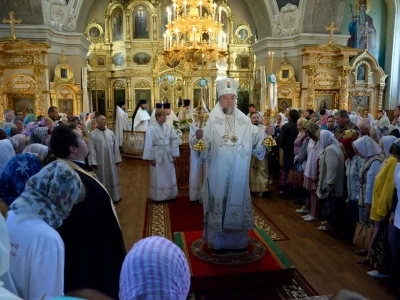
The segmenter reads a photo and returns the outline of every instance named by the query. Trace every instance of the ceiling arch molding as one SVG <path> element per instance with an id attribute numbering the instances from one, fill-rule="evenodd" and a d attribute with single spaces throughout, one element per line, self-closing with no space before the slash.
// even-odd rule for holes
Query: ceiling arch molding
<path id="1" fill-rule="evenodd" d="M 276 1 L 266 0 L 245 0 L 246 3 L 254 19 L 256 26 L 256 30 L 257 38 L 260 39 L 267 37 L 272 36 L 272 22 L 274 15 L 279 12 L 278 7 Z"/>

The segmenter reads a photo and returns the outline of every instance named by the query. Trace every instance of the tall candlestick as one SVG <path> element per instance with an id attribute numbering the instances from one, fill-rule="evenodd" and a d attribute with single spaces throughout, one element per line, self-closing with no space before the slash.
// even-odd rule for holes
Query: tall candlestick
<path id="1" fill-rule="evenodd" d="M 176 21 L 177 17 L 176 3 L 173 3 L 173 6 L 174 18 Z"/>
<path id="2" fill-rule="evenodd" d="M 185 1 L 183 1 L 183 3 L 184 15 L 186 15 L 186 8 L 187 2 Z"/>
<path id="3" fill-rule="evenodd" d="M 167 9 L 168 21 L 169 25 L 171 22 L 171 11 L 169 7 Z"/>
<path id="4" fill-rule="evenodd" d="M 220 5 L 219 10 L 219 22 L 221 22 L 222 8 Z"/>
<path id="5" fill-rule="evenodd" d="M 202 14 L 202 6 L 203 4 L 201 0 L 199 3 L 199 15 L 201 18 Z"/>
<path id="6" fill-rule="evenodd" d="M 175 29 L 176 39 L 176 47 L 178 47 L 179 43 L 179 30 L 177 29 Z"/>
<path id="7" fill-rule="evenodd" d="M 212 19 L 216 18 L 215 17 L 217 4 L 215 2 L 212 7 L 213 7 L 212 12 Z"/>
<path id="8" fill-rule="evenodd" d="M 167 48 L 167 44 L 166 39 L 167 37 L 165 33 L 163 34 L 164 40 L 164 50 L 168 50 L 165 48 Z"/>

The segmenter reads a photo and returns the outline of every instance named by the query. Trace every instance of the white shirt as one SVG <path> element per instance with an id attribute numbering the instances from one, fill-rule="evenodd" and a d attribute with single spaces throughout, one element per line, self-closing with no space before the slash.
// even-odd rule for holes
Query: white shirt
<path id="1" fill-rule="evenodd" d="M 15 213 L 9 210 L 6 222 L 9 235 L 11 248 L 10 255 L 10 269 L 4 279 L 5 288 L 24 299 L 37 300 L 41 300 L 45 294 L 45 299 L 50 299 L 54 297 L 63 295 L 64 283 L 64 265 L 65 259 L 63 242 L 59 234 L 43 220 L 38 218 L 28 219 L 17 223 Z"/>

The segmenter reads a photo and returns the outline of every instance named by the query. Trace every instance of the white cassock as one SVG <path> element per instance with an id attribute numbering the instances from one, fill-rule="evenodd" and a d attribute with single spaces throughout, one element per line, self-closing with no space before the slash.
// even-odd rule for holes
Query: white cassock
<path id="1" fill-rule="evenodd" d="M 255 227 L 254 223 L 249 182 L 249 173 L 251 154 L 255 155 L 259 159 L 263 159 L 265 155 L 265 147 L 261 144 L 266 136 L 264 132 L 259 132 L 257 127 L 252 125 L 249 118 L 236 108 L 232 115 L 225 115 L 218 103 L 211 112 L 208 121 L 203 129 L 204 133 L 203 141 L 208 148 L 196 156 L 205 162 L 205 175 L 201 195 L 204 211 L 204 226 L 203 237 L 213 249 L 241 249 L 247 247 L 249 243 L 249 230 Z M 190 142 L 192 146 L 198 141 L 195 137 Z M 229 138 L 223 138 L 226 132 Z M 234 134 L 237 139 L 236 143 L 233 138 Z"/>
<path id="2" fill-rule="evenodd" d="M 268 173 L 267 162 L 265 158 L 260 160 L 259 157 L 252 155 L 251 159 L 250 168 L 250 179 L 249 177 L 250 191 L 253 192 L 264 192 L 268 191 Z M 266 126 L 259 124 L 258 126 L 252 125 L 258 128 L 259 133 L 265 132 Z"/>
<path id="3" fill-rule="evenodd" d="M 138 110 L 134 120 L 134 131 L 147 131 L 149 125 L 150 117 L 150 116 L 146 110 L 141 107 Z"/>
<path id="4" fill-rule="evenodd" d="M 150 126 L 154 125 L 156 122 L 155 113 L 156 109 L 153 109 L 150 119 Z"/>
<path id="5" fill-rule="evenodd" d="M 186 111 L 185 116 L 184 118 L 184 114 L 183 110 L 180 110 L 178 115 L 178 119 L 181 120 L 186 119 L 193 118 L 193 112 L 194 112 L 193 108 L 189 108 L 189 109 L 184 108 Z"/>
<path id="6" fill-rule="evenodd" d="M 105 186 L 113 201 L 119 201 L 121 198 L 121 193 L 119 183 L 119 179 L 116 164 L 122 161 L 120 154 L 119 147 L 116 141 L 114 133 L 110 129 L 101 130 L 97 127 L 89 134 L 88 143 L 89 157 L 88 155 L 89 166 L 97 165 L 97 169 L 94 170 L 97 177 L 101 183 Z"/>
<path id="7" fill-rule="evenodd" d="M 125 111 L 118 106 L 117 107 L 116 112 L 116 116 L 115 135 L 116 141 L 119 147 L 123 147 L 123 130 L 130 130 L 128 116 Z"/>
<path id="8" fill-rule="evenodd" d="M 179 121 L 179 120 L 174 112 L 174 111 L 171 110 L 171 111 L 170 115 L 167 115 L 166 123 L 171 126 L 173 127 L 173 122 L 175 121 Z"/>
<path id="9" fill-rule="evenodd" d="M 190 156 L 190 160 L 189 183 L 189 197 L 190 201 L 196 201 L 201 199 L 201 191 L 203 182 L 202 177 L 203 179 L 203 162 L 196 157 L 197 153 L 193 148 L 192 144 L 189 143 L 191 151 Z M 195 139 L 195 133 L 197 128 L 195 124 L 190 124 L 189 140 Z"/>
<path id="10" fill-rule="evenodd" d="M 179 157 L 179 139 L 172 127 L 165 123 L 162 126 L 157 123 L 148 128 L 146 133 L 145 146 L 143 155 L 143 159 L 157 162 L 155 166 L 150 166 L 150 198 L 155 201 L 162 201 L 174 199 L 178 193 L 175 168 L 173 158 Z"/>

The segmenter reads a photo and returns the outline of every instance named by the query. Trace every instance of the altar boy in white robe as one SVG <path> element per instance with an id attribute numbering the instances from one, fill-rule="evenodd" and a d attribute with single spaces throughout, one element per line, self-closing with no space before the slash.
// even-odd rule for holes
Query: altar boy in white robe
<path id="1" fill-rule="evenodd" d="M 115 137 L 120 150 L 120 151 L 124 150 L 122 149 L 123 143 L 123 131 L 126 130 L 130 130 L 128 116 L 126 112 L 126 104 L 124 100 L 119 100 L 116 109 L 116 116 L 115 133 Z"/>
<path id="2" fill-rule="evenodd" d="M 133 120 L 132 130 L 135 131 L 146 131 L 149 125 L 150 120 L 150 116 L 146 110 L 147 106 L 147 100 L 143 99 L 141 100 L 139 100 L 139 101 L 134 112 L 132 116 Z"/>
<path id="3" fill-rule="evenodd" d="M 175 113 L 171 109 L 170 103 L 163 103 L 163 108 L 166 112 L 167 116 L 166 123 L 170 125 L 171 126 L 173 126 L 173 122 L 175 121 L 179 121 Z"/>
<path id="4" fill-rule="evenodd" d="M 184 106 L 180 111 L 178 115 L 178 119 L 180 120 L 187 119 L 192 119 L 193 117 L 193 108 L 191 108 L 190 103 L 191 102 L 189 99 L 185 99 L 183 100 Z"/>
<path id="5" fill-rule="evenodd" d="M 163 104 L 161 103 L 156 103 L 155 107 L 152 112 L 150 120 L 150 126 L 155 124 L 157 122 L 155 117 L 155 113 L 157 109 L 163 109 Z"/>
<path id="6" fill-rule="evenodd" d="M 150 198 L 154 201 L 165 201 L 175 199 L 178 193 L 175 168 L 174 164 L 177 157 L 179 157 L 179 138 L 171 126 L 166 123 L 167 115 L 164 110 L 158 109 L 155 114 L 157 123 L 149 127 L 146 133 L 145 146 L 143 155 L 143 159 L 150 161 Z"/>
<path id="7" fill-rule="evenodd" d="M 203 237 L 216 254 L 234 251 L 245 252 L 250 242 L 249 231 L 255 227 L 254 223 L 249 185 L 249 173 L 251 154 L 255 155 L 259 159 L 263 159 L 265 154 L 265 147 L 261 144 L 266 136 L 265 132 L 259 132 L 258 128 L 252 125 L 249 118 L 240 111 L 236 106 L 238 82 L 230 78 L 217 81 L 218 102 L 211 112 L 208 120 L 204 128 L 196 130 L 196 136 L 190 142 L 193 146 L 201 137 L 208 149 L 199 153 L 198 157 L 206 162 L 206 169 L 201 198 L 204 209 L 204 226 Z"/>

